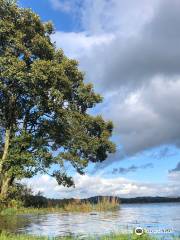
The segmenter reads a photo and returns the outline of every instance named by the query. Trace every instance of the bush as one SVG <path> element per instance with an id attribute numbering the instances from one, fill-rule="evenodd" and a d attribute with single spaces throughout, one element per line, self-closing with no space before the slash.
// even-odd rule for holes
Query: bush
<path id="1" fill-rule="evenodd" d="M 11 200 L 8 202 L 8 207 L 11 208 L 16 208 L 17 209 L 23 207 L 23 202 L 15 199 Z"/>

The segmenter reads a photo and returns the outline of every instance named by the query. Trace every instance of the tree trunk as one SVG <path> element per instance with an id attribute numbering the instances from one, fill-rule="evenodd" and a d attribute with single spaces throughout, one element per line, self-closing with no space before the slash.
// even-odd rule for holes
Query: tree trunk
<path id="1" fill-rule="evenodd" d="M 7 157 L 9 147 L 10 139 L 11 130 L 9 127 L 7 130 L 6 128 L 5 137 L 5 143 L 4 150 L 2 158 L 2 161 L 6 159 Z"/>
<path id="2" fill-rule="evenodd" d="M 12 177 L 4 176 L 1 187 L 0 195 L 0 199 L 2 200 L 6 200 L 8 195 L 8 191 L 10 186 L 12 183 Z"/>
<path id="3" fill-rule="evenodd" d="M 7 128 L 9 129 L 6 129 L 5 135 L 5 139 L 3 155 L 1 160 L 0 161 L 0 197 L 1 199 L 5 199 L 7 197 L 8 189 L 10 185 L 11 181 L 11 178 L 7 176 L 6 172 L 3 169 L 4 162 L 6 161 L 8 154 L 9 146 L 10 142 L 11 128 Z"/>

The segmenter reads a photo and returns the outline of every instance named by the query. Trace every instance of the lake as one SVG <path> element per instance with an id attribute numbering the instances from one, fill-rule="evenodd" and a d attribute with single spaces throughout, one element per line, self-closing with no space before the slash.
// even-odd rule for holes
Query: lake
<path id="1" fill-rule="evenodd" d="M 170 231 L 170 235 L 174 234 L 180 236 L 180 203 L 152 203 L 150 204 L 122 204 L 117 212 L 85 213 L 63 213 L 39 215 L 20 215 L 12 217 L 0 217 L 0 229 L 9 231 L 15 233 L 22 233 L 47 236 L 51 237 L 69 235 L 80 235 L 85 236 L 94 234 L 99 235 L 114 232 L 132 232 L 133 229 L 140 226 L 154 234 L 161 231 L 161 235 L 166 234 L 167 237 L 169 233 L 162 233 L 162 231 Z"/>

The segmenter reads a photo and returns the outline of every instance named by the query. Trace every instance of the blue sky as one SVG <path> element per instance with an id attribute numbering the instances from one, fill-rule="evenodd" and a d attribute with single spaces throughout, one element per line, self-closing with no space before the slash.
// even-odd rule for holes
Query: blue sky
<path id="1" fill-rule="evenodd" d="M 95 89 L 104 96 L 104 102 L 93 110 L 92 114 L 102 114 L 104 118 L 113 120 L 115 126 L 113 138 L 117 145 L 117 153 L 111 156 L 102 164 L 89 166 L 86 172 L 86 176 L 79 176 L 73 172 L 77 188 L 73 189 L 67 189 L 57 185 L 54 180 L 46 176 L 38 176 L 28 182 L 36 191 L 41 190 L 46 196 L 57 197 L 86 197 L 100 194 L 104 195 L 111 194 L 126 197 L 149 195 L 175 196 L 180 195 L 179 178 L 180 180 L 179 168 L 175 169 L 178 164 L 180 157 L 179 145 L 180 141 L 180 129 L 179 125 L 180 115 L 180 108 L 178 104 L 180 87 L 180 53 L 177 49 L 179 36 L 180 17 L 177 10 L 180 4 L 175 0 L 170 5 L 167 0 L 150 1 L 110 0 L 38 0 L 20 0 L 19 5 L 23 7 L 29 7 L 39 15 L 43 21 L 51 20 L 54 24 L 56 31 L 51 40 L 56 42 L 56 46 L 62 48 L 68 56 L 79 60 L 80 67 L 86 74 L 85 82 L 93 82 Z"/>
<path id="2" fill-rule="evenodd" d="M 38 4 L 36 0 L 27 1 L 29 0 L 23 0 L 19 1 L 20 6 L 31 8 L 34 11 L 39 15 L 40 15 L 42 20 L 45 21 L 49 21 L 49 20 L 53 21 L 54 25 L 56 29 L 61 31 L 68 32 L 77 30 L 78 32 L 78 22 L 76 22 L 73 15 L 69 14 L 69 12 L 56 10 L 52 5 L 50 1 L 43 0 L 39 0 L 38 2 Z"/>

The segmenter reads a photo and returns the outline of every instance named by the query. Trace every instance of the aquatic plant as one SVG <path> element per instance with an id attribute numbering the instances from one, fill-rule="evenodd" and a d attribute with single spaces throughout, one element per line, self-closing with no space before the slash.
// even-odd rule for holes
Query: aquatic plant
<path id="1" fill-rule="evenodd" d="M 94 212 L 109 211 L 113 211 L 118 210 L 120 205 L 116 198 L 111 198 L 105 197 L 101 199 L 96 203 L 92 203 L 87 201 L 75 200 L 69 202 L 61 205 L 57 205 L 56 207 L 42 208 L 22 208 L 24 207 L 18 208 L 5 208 L 0 211 L 0 215 L 7 215 L 26 214 L 42 214 L 60 212 Z"/>

